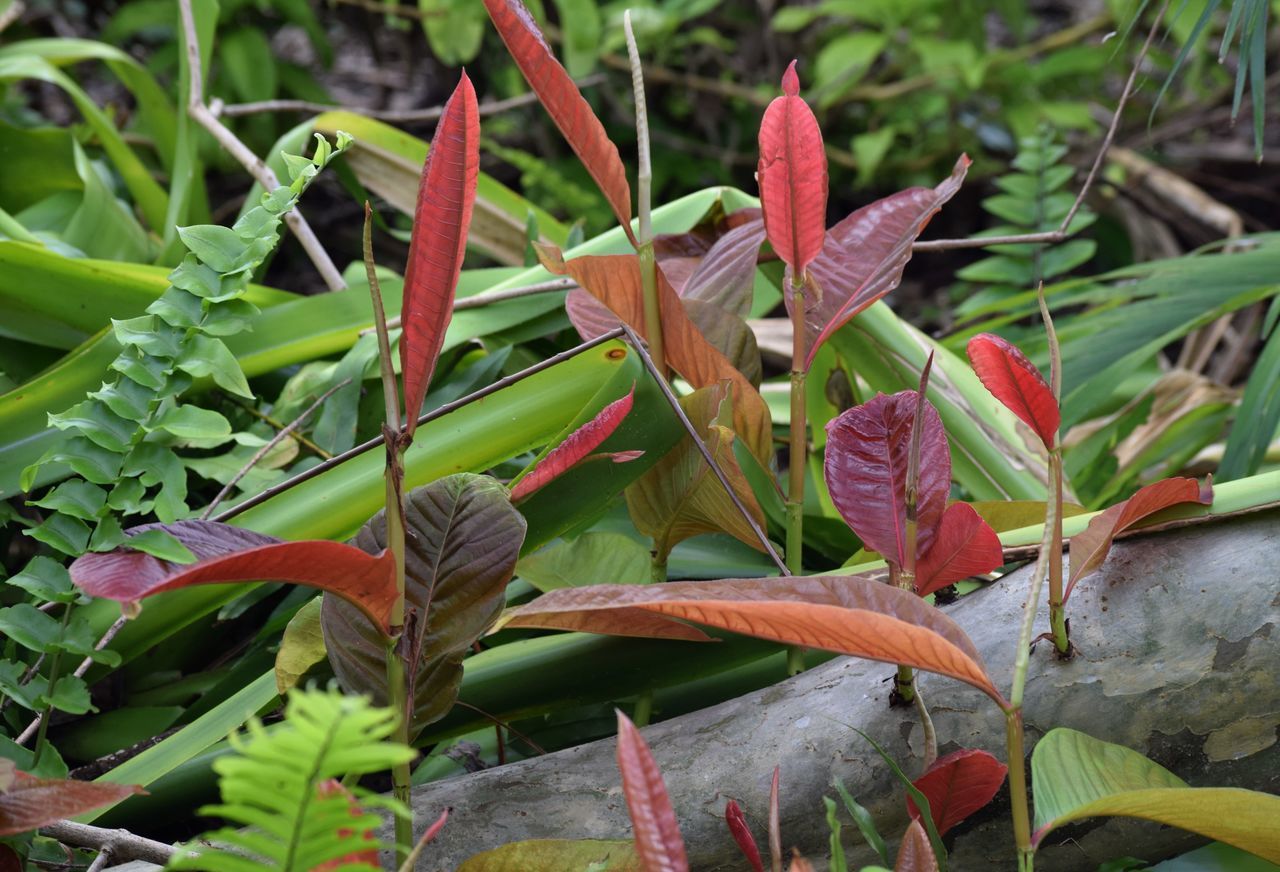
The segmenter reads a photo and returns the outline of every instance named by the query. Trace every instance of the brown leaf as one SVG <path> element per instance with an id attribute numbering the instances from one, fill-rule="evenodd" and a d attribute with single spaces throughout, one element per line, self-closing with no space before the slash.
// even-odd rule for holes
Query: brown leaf
<path id="1" fill-rule="evenodd" d="M 937 861 L 925 830 L 918 820 L 913 820 L 904 835 L 895 866 L 894 872 L 937 872 L 938 868 Z"/>
<path id="2" fill-rule="evenodd" d="M 0 837 L 16 835 L 104 806 L 113 805 L 130 796 L 147 793 L 141 787 L 107 782 L 46 779 L 42 779 L 14 770 L 8 789 L 0 793 Z"/>
<path id="3" fill-rule="evenodd" d="M 621 711 L 617 711 L 618 732 L 617 741 L 617 759 L 622 778 L 622 785 L 632 823 L 635 846 L 646 872 L 688 872 L 688 863 L 683 839 L 660 771 L 646 743 L 633 723 Z"/>

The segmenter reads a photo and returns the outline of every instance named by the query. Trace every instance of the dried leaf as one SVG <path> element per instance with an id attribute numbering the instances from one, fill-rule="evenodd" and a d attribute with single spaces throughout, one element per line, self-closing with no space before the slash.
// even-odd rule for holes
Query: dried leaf
<path id="1" fill-rule="evenodd" d="M 618 711 L 617 759 L 622 778 L 622 784 L 632 823 L 636 849 L 646 872 L 687 872 L 688 866 L 683 839 L 660 771 L 639 731 L 626 715 Z"/>
<path id="2" fill-rule="evenodd" d="M 970 338 L 967 347 L 968 356 L 975 372 L 989 392 L 1019 418 L 1036 432 L 1048 450 L 1056 444 L 1061 417 L 1058 404 L 1049 385 L 1040 372 L 1016 346 L 997 335 L 984 333 Z"/>

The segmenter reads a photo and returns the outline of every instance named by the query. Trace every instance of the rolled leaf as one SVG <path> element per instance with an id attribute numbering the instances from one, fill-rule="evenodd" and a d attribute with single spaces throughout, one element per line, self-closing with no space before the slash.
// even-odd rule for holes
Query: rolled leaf
<path id="1" fill-rule="evenodd" d="M 1128 748 L 1099 740 L 1074 730 L 1058 727 L 1048 732 L 1035 746 L 1031 762 L 1036 829 L 1031 842 L 1038 845 L 1050 831 L 1066 823 L 1097 816 L 1136 817 L 1195 832 L 1255 854 L 1271 862 L 1280 864 L 1280 796 L 1236 788 L 1193 788 L 1165 768 Z"/>
<path id="2" fill-rule="evenodd" d="M 686 872 L 689 868 L 683 839 L 660 771 L 639 731 L 626 715 L 618 711 L 617 759 L 622 778 L 622 785 L 632 823 L 636 850 L 646 872 Z"/>
<path id="3" fill-rule="evenodd" d="M 820 295 L 806 295 L 805 328 L 812 334 L 806 367 L 811 366 L 817 351 L 830 335 L 862 311 L 897 287 L 912 253 L 912 245 L 934 215 L 959 190 L 971 161 L 962 154 L 950 176 L 934 188 L 917 187 L 902 191 L 855 211 L 828 231 L 822 252 L 809 266 L 810 277 L 820 286 Z"/>
<path id="4" fill-rule="evenodd" d="M 608 634 L 697 640 L 685 620 L 782 643 L 801 645 L 889 663 L 903 664 L 953 677 L 981 689 L 1000 705 L 1004 701 L 986 673 L 980 657 L 967 635 L 950 619 L 912 593 L 859 576 L 791 577 L 768 579 L 738 579 L 639 586 L 601 585 L 555 590 L 504 615 L 501 626 L 568 630 Z"/>
<path id="5" fill-rule="evenodd" d="M 631 226 L 631 203 L 629 183 L 617 148 L 565 69 L 555 57 L 529 11 L 520 0 L 484 0 L 485 6 L 512 58 L 536 95 L 605 197 L 631 243 L 637 245 Z"/>
<path id="6" fill-rule="evenodd" d="M 1084 531 L 1070 539 L 1069 580 L 1064 593 L 1064 603 L 1080 579 L 1097 570 L 1105 560 L 1115 537 L 1139 524 L 1148 517 L 1171 506 L 1182 503 L 1197 502 L 1211 506 L 1213 499 L 1211 484 L 1201 486 L 1195 479 L 1179 477 L 1163 480 L 1144 487 L 1127 500 L 1110 507 L 1093 518 Z"/>
<path id="7" fill-rule="evenodd" d="M 465 72 L 444 109 L 423 168 L 405 276 L 400 347 L 407 431 L 412 433 L 451 318 L 457 282 L 465 253 L 466 240 L 474 203 L 479 167 L 479 117 L 475 92 Z"/>
<path id="8" fill-rule="evenodd" d="M 450 711 L 462 678 L 462 660 L 474 642 L 498 616 L 504 601 L 506 585 L 513 573 L 525 532 L 525 520 L 510 503 L 505 487 L 490 477 L 457 473 L 411 491 L 406 497 L 406 604 L 410 611 L 401 645 L 407 647 L 409 697 L 412 701 L 410 737 Z M 374 625 L 359 611 L 340 599 L 326 597 L 322 607 L 322 628 L 331 665 L 343 686 L 354 692 L 371 694 L 376 704 L 386 705 L 385 643 Z M 379 513 L 357 533 L 354 543 L 365 551 L 379 552 L 386 543 L 385 513 Z"/>
<path id="9" fill-rule="evenodd" d="M 821 132 L 813 112 L 799 95 L 799 83 L 794 59 L 782 78 L 783 96 L 774 99 L 765 110 L 759 133 L 759 162 L 757 172 L 767 236 L 776 254 L 788 265 L 795 276 L 802 276 L 810 262 L 822 251 L 824 243 L 828 186 L 827 163 Z"/>
<path id="10" fill-rule="evenodd" d="M 936 830 L 940 836 L 977 811 L 985 807 L 997 794 L 1007 774 L 1007 766 L 987 752 L 973 749 L 962 749 L 939 758 L 924 774 L 912 782 L 917 789 L 925 795 Z M 922 813 L 909 795 L 907 799 L 909 812 L 913 820 L 918 820 Z M 924 841 L 928 847 L 927 836 Z"/>
<path id="11" fill-rule="evenodd" d="M 726 823 L 733 838 L 754 872 L 764 872 L 763 865 L 760 853 L 741 808 L 736 801 L 730 799 L 726 805 L 725 814 Z"/>
<path id="12" fill-rule="evenodd" d="M 995 334 L 983 333 L 969 339 L 967 353 L 974 370 L 989 392 L 1019 418 L 1036 432 L 1047 449 L 1054 448 L 1061 419 L 1059 407 L 1051 388 L 1035 365 L 1013 344 Z"/>
<path id="13" fill-rule="evenodd" d="M 918 820 L 912 820 L 903 838 L 893 872 L 937 872 L 939 867 L 927 834 Z"/>
<path id="14" fill-rule="evenodd" d="M 881 394 L 866 403 L 846 411 L 828 423 L 824 469 L 827 486 L 838 512 L 869 549 L 877 551 L 888 561 L 902 567 L 906 558 L 906 487 L 912 428 L 918 396 L 916 391 L 910 390 L 890 395 Z M 942 519 L 950 487 L 951 469 L 949 450 L 940 416 L 932 405 L 925 402 L 920 443 L 920 471 L 917 495 L 917 552 L 928 553 Z"/>
<path id="15" fill-rule="evenodd" d="M 511 499 L 515 501 L 531 494 L 563 473 L 588 456 L 615 431 L 632 408 L 634 393 L 634 384 L 631 390 L 624 396 L 606 406 L 591 420 L 576 430 L 537 463 L 533 470 L 518 482 L 511 492 Z"/>
<path id="16" fill-rule="evenodd" d="M 998 535 L 968 503 L 953 503 L 946 508 L 932 545 L 916 563 L 915 589 L 920 596 L 926 596 L 945 586 L 970 577 L 992 571 L 1003 564 L 1003 550 Z"/>
<path id="17" fill-rule="evenodd" d="M 145 598 L 165 591 L 201 584 L 258 581 L 288 582 L 321 589 L 352 605 L 380 635 L 390 631 L 390 614 L 397 596 L 393 556 L 387 551 L 371 553 L 345 544 L 323 540 L 289 542 L 225 524 L 199 520 L 185 520 L 166 525 L 150 524 L 129 529 L 127 536 L 162 529 L 187 547 L 197 559 L 194 563 L 176 564 L 126 547 L 109 553 L 88 553 L 75 560 L 70 567 L 72 581 L 88 595 L 119 601 L 128 610 Z"/>
<path id="18" fill-rule="evenodd" d="M 94 781 L 41 779 L 15 769 L 11 760 L 0 759 L 0 837 L 14 836 L 104 806 L 114 804 L 132 795 L 146 793 L 139 786 Z"/>

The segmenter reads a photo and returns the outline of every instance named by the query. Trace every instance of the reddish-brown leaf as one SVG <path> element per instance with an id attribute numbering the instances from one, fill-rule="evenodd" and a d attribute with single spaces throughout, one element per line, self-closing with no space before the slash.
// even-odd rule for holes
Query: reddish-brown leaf
<path id="1" fill-rule="evenodd" d="M 793 59 L 782 79 L 783 96 L 774 99 L 766 109 L 759 132 L 759 161 L 757 173 L 767 235 L 774 250 L 796 276 L 803 275 L 807 266 L 823 250 L 828 187 L 827 164 L 821 132 L 814 114 L 799 94 L 799 83 Z"/>
<path id="2" fill-rule="evenodd" d="M 616 430 L 632 408 L 634 393 L 634 384 L 628 394 L 606 406 L 591 420 L 576 430 L 544 457 L 511 491 L 511 499 L 515 501 L 529 495 L 558 477 L 586 457 Z"/>
<path id="3" fill-rule="evenodd" d="M 820 288 L 820 295 L 806 294 L 806 329 L 811 335 L 806 368 L 810 366 L 819 348 L 829 335 L 896 287 L 912 254 L 912 245 L 933 216 L 960 188 L 970 163 L 967 156 L 961 155 L 951 175 L 934 188 L 917 187 L 902 191 L 857 210 L 829 230 L 821 254 L 810 264 L 809 272 Z"/>
<path id="4" fill-rule="evenodd" d="M 683 285 L 680 295 L 683 299 L 705 301 L 745 319 L 750 314 L 753 288 L 759 251 L 765 239 L 764 222 L 756 219 L 740 225 L 719 238 L 701 260 Z"/>
<path id="5" fill-rule="evenodd" d="M 601 123 L 564 68 L 551 51 L 532 16 L 520 0 L 484 0 L 486 8 L 513 59 L 536 95 L 605 197 L 631 243 L 637 245 L 631 226 L 631 201 L 629 183 L 616 146 L 608 137 Z"/>
<path id="6" fill-rule="evenodd" d="M 325 540 L 288 542 L 225 524 L 198 520 L 186 520 L 167 525 L 152 524 L 131 528 L 130 535 L 158 528 L 175 537 L 197 557 L 193 564 L 177 564 L 124 548 L 108 553 L 88 553 L 75 560 L 70 567 L 72 581 L 89 595 L 115 600 L 130 608 L 149 595 L 199 584 L 257 581 L 291 582 L 321 589 L 351 602 L 387 633 L 391 610 L 397 596 L 393 556 L 387 550 L 375 556 L 348 545 Z"/>
<path id="7" fill-rule="evenodd" d="M 147 793 L 140 786 L 91 781 L 41 779 L 19 771 L 14 771 L 8 789 L 0 793 L 0 837 L 17 835 L 100 807 L 114 804 L 133 795 Z"/>
<path id="8" fill-rule="evenodd" d="M 732 383 L 732 403 L 735 432 L 758 459 L 767 464 L 772 454 L 772 424 L 768 407 L 752 384 L 699 330 L 690 318 L 681 301 L 658 269 L 658 281 L 662 326 L 668 363 L 695 388 L 710 386 L 726 379 Z M 643 297 L 638 259 L 633 255 L 582 256 L 565 261 L 554 246 L 541 245 L 536 248 L 543 265 L 553 273 L 569 276 L 639 334 L 644 335 Z"/>
<path id="9" fill-rule="evenodd" d="M 622 784 L 632 823 L 636 849 L 647 872 L 687 872 L 688 868 L 684 842 L 660 771 L 646 743 L 635 726 L 626 715 L 618 711 L 617 759 L 622 778 Z"/>
<path id="10" fill-rule="evenodd" d="M 980 656 L 967 636 L 951 619 L 910 592 L 857 576 L 796 576 L 770 579 L 739 579 L 638 586 L 599 585 L 554 590 L 506 614 L 499 626 L 559 629 L 619 635 L 696 639 L 686 621 L 783 643 L 823 649 L 884 662 L 907 665 L 957 678 L 983 690 L 999 703 L 1003 700 L 986 673 Z"/>
<path id="11" fill-rule="evenodd" d="M 445 107 L 424 166 L 418 197 L 405 277 L 400 347 L 407 429 L 412 434 L 450 321 L 474 203 L 479 167 L 479 117 L 475 92 L 465 72 Z"/>
<path id="12" fill-rule="evenodd" d="M 952 503 L 944 512 L 932 545 L 916 563 L 916 592 L 921 596 L 926 596 L 947 585 L 966 578 L 988 572 L 1003 564 L 1003 550 L 998 535 L 968 503 Z"/>
<path id="13" fill-rule="evenodd" d="M 926 772 L 911 783 L 928 799 L 932 819 L 940 836 L 972 814 L 986 806 L 998 792 L 1007 774 L 1007 766 L 985 750 L 963 749 L 940 757 Z M 907 796 L 908 810 L 913 820 L 919 820 L 921 813 L 912 798 Z"/>
<path id="14" fill-rule="evenodd" d="M 754 872 L 764 872 L 761 856 L 749 826 L 741 809 L 737 802 L 730 799 L 726 805 L 725 814 L 726 823 L 735 842 L 739 847 Z"/>
<path id="15" fill-rule="evenodd" d="M 1060 410 L 1051 388 L 1037 368 L 1016 346 L 998 335 L 983 333 L 968 340 L 967 351 L 973 369 L 989 392 L 1020 419 L 1034 430 L 1048 449 L 1055 445 L 1060 423 Z"/>
<path id="16" fill-rule="evenodd" d="M 793 849 L 793 856 L 791 865 L 789 867 L 789 872 L 814 872 L 814 867 L 809 861 L 800 854 L 798 850 Z"/>
<path id="17" fill-rule="evenodd" d="M 918 820 L 913 820 L 904 835 L 893 872 L 937 872 L 938 868 L 937 861 L 925 830 Z"/>
<path id="18" fill-rule="evenodd" d="M 902 567 L 906 557 L 906 485 L 912 428 L 918 394 L 909 389 L 892 395 L 879 395 L 860 406 L 847 410 L 828 423 L 824 470 L 828 488 L 838 512 L 869 549 L 879 552 L 885 559 Z M 933 543 L 947 503 L 951 474 L 949 450 L 941 418 L 933 406 L 925 402 L 921 436 L 920 478 L 917 493 L 917 553 L 927 553 Z"/>
<path id="19" fill-rule="evenodd" d="M 1196 502 L 1211 506 L 1213 499 L 1211 484 L 1201 486 L 1195 479 L 1179 477 L 1163 480 L 1144 487 L 1127 500 L 1110 507 L 1093 518 L 1083 532 L 1072 537 L 1070 542 L 1069 579 L 1064 595 L 1064 603 L 1078 581 L 1099 568 L 1105 560 L 1115 537 L 1139 524 L 1148 517 L 1176 504 Z"/>

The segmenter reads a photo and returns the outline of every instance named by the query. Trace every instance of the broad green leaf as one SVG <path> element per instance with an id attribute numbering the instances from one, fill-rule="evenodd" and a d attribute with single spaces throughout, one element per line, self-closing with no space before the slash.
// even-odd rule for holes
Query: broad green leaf
<path id="1" fill-rule="evenodd" d="M 633 840 L 589 840 L 550 839 L 515 842 L 474 855 L 459 866 L 457 872 L 561 872 L 586 869 L 595 863 L 607 862 L 607 872 L 643 872 L 643 867 L 636 853 Z"/>
<path id="2" fill-rule="evenodd" d="M 626 491 L 628 508 L 638 531 L 653 538 L 656 559 L 664 564 L 672 548 L 681 541 L 701 533 L 726 532 L 750 546 L 762 549 L 760 541 L 690 437 L 686 438 Z M 730 421 L 724 385 L 701 389 L 680 399 L 680 404 L 711 455 L 725 473 L 737 495 L 760 529 L 764 529 L 764 516 L 733 454 L 734 433 L 727 427 Z"/>
<path id="3" fill-rule="evenodd" d="M 599 584 L 643 584 L 652 581 L 649 550 L 628 535 L 609 532 L 588 532 L 572 540 L 554 542 L 520 559 L 515 573 L 542 592 L 557 588 Z"/>
<path id="4" fill-rule="evenodd" d="M 471 62 L 479 50 L 485 29 L 485 17 L 480 6 L 470 0 L 418 0 L 418 9 L 422 14 L 421 23 L 432 52 L 440 62 L 448 66 L 456 66 Z"/>
<path id="5" fill-rule="evenodd" d="M 1034 748 L 1031 761 L 1036 831 L 1032 840 L 1038 844 L 1050 831 L 1066 823 L 1091 817 L 1114 816 L 1136 817 L 1195 832 L 1261 856 L 1271 862 L 1280 862 L 1280 830 L 1274 823 L 1280 819 L 1280 796 L 1236 788 L 1192 788 L 1171 772 L 1137 752 L 1066 728 L 1056 728 L 1047 733 Z"/>
<path id="6" fill-rule="evenodd" d="M 491 477 L 462 473 L 443 478 L 407 493 L 405 510 L 406 544 L 406 605 L 418 614 L 409 625 L 409 691 L 412 702 L 411 739 L 427 725 L 443 717 L 454 704 L 462 676 L 462 660 L 476 639 L 496 620 L 505 600 L 505 587 L 513 574 L 525 531 L 525 521 L 509 502 L 505 488 Z M 322 607 L 322 627 L 331 664 L 343 685 L 352 692 L 371 693 L 375 701 L 386 700 L 385 636 L 362 612 L 342 600 L 326 597 Z M 379 513 L 357 535 L 354 543 L 371 554 L 385 549 L 385 513 Z"/>
<path id="7" fill-rule="evenodd" d="M 295 686 L 303 675 L 314 665 L 323 661 L 327 655 L 321 627 L 321 597 L 316 597 L 304 604 L 291 618 L 284 631 L 276 657 L 274 669 L 277 691 L 282 695 Z"/>

